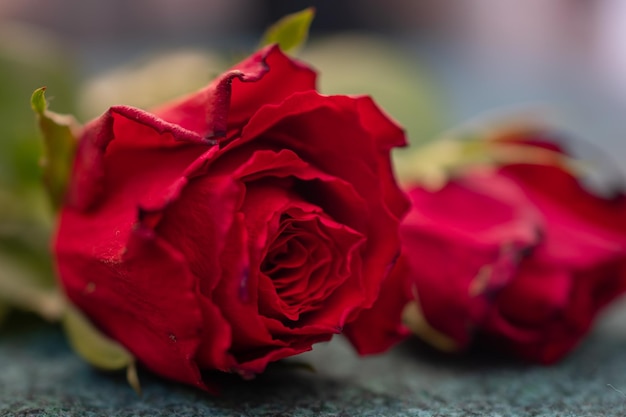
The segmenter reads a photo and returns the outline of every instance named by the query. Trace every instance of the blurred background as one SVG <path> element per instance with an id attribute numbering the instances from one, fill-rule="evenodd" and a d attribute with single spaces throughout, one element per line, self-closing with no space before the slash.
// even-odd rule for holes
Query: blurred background
<path id="1" fill-rule="evenodd" d="M 1 0 L 0 5 L 0 133 L 5 144 L 0 160 L 0 181 L 11 183 L 14 176 L 36 179 L 32 149 L 37 146 L 34 122 L 27 103 L 32 90 L 46 84 L 54 111 L 75 113 L 82 122 L 103 112 L 111 104 L 126 103 L 144 107 L 200 87 L 233 62 L 254 50 L 264 29 L 285 14 L 314 5 L 317 10 L 308 47 L 299 55 L 321 70 L 321 90 L 327 93 L 371 93 L 391 115 L 407 127 L 412 143 L 423 142 L 456 125 L 485 114 L 504 114 L 522 109 L 547 119 L 575 137 L 595 155 L 617 166 L 626 153 L 626 118 L 626 3 L 622 0 L 431 0 L 343 0 L 339 1 L 259 0 Z"/>

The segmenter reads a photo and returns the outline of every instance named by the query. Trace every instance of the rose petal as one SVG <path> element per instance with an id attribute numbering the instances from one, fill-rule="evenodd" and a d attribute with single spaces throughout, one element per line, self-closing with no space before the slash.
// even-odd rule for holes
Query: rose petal
<path id="1" fill-rule="evenodd" d="M 285 346 L 285 342 L 275 339 L 268 330 L 263 319 L 258 313 L 258 299 L 259 285 L 258 276 L 249 267 L 247 233 L 243 214 L 239 213 L 234 219 L 233 225 L 230 230 L 227 247 L 234 253 L 224 253 L 221 258 L 222 274 L 223 278 L 215 289 L 212 298 L 216 300 L 228 300 L 228 302 L 219 302 L 222 313 L 229 323 L 237 323 L 233 330 L 233 336 L 231 352 L 238 362 L 235 369 L 253 372 L 260 372 L 258 368 L 250 369 L 242 365 L 260 349 L 270 349 Z M 244 259 L 247 264 L 232 261 L 237 259 Z M 246 296 L 242 298 L 242 291 Z"/>
<path id="2" fill-rule="evenodd" d="M 560 270 L 549 264 L 543 264 L 530 260 L 522 264 L 517 277 L 498 295 L 498 311 L 510 324 L 522 328 L 535 328 L 558 317 L 567 306 L 572 288 L 571 276 L 564 270 Z"/>
<path id="3" fill-rule="evenodd" d="M 319 207 L 327 214 L 338 222 L 359 231 L 367 230 L 370 213 L 367 204 L 350 183 L 342 179 L 329 174 L 304 161 L 295 153 L 288 149 L 283 149 L 277 152 L 269 150 L 257 151 L 251 156 L 243 155 L 245 159 L 237 173 L 238 177 L 243 181 L 250 182 L 269 177 L 284 178 L 292 177 L 303 181 L 292 186 L 293 191 L 308 202 Z M 259 203 L 255 203 L 254 207 L 260 207 Z M 265 199 L 269 202 L 273 199 Z"/>
<path id="4" fill-rule="evenodd" d="M 110 160 L 117 149 L 141 149 L 147 152 L 169 152 L 171 163 L 181 167 L 176 163 L 186 164 L 207 150 L 200 137 L 178 126 L 170 124 L 140 110 L 122 106 L 117 106 L 110 109 L 102 116 L 86 126 L 80 139 L 75 159 L 72 178 L 68 190 L 68 204 L 82 210 L 90 209 L 101 199 L 105 199 L 103 192 L 106 173 L 105 160 Z M 140 157 L 136 162 L 141 165 L 148 165 Z M 114 169 L 122 166 L 116 163 Z"/>
<path id="5" fill-rule="evenodd" d="M 357 319 L 345 327 L 344 333 L 348 338 L 359 354 L 364 355 L 382 353 L 409 336 L 411 332 L 401 323 L 402 312 L 406 303 L 413 299 L 413 293 L 411 289 L 412 276 L 407 257 L 402 255 L 384 282 L 379 296 L 373 307 L 360 313 Z"/>
<path id="6" fill-rule="evenodd" d="M 375 144 L 378 149 L 379 176 L 383 187 L 383 193 L 388 209 L 397 219 L 401 219 L 404 214 L 409 210 L 409 203 L 405 195 L 400 189 L 394 178 L 395 176 L 390 155 L 391 149 L 395 147 L 403 147 L 407 145 L 404 130 L 394 121 L 378 107 L 371 97 L 357 97 L 357 102 L 362 123 L 373 139 Z"/>
<path id="7" fill-rule="evenodd" d="M 626 195 L 619 190 L 613 198 L 605 198 L 595 195 L 584 188 L 579 180 L 571 174 L 557 167 L 522 164 L 508 165 L 501 170 L 502 175 L 515 181 L 524 191 L 529 199 L 543 211 L 551 206 L 552 213 L 560 213 L 556 215 L 578 218 L 588 226 L 596 226 L 604 231 L 612 231 L 622 236 L 626 235 L 626 217 L 620 214 L 626 210 Z M 620 241 L 623 237 L 617 237 Z M 548 217 L 553 217 L 548 213 Z"/>
<path id="8" fill-rule="evenodd" d="M 153 112 L 163 119 L 208 138 L 220 138 L 226 135 L 228 129 L 239 129 L 262 105 L 280 102 L 296 91 L 315 90 L 316 73 L 305 65 L 291 59 L 282 53 L 276 45 L 264 48 L 222 75 L 203 90 L 159 108 Z"/>
<path id="9" fill-rule="evenodd" d="M 108 334 L 123 344 L 151 370 L 166 377 L 207 389 L 202 380 L 195 359 L 203 326 L 198 300 L 195 291 L 197 280 L 188 269 L 182 255 L 148 230 L 140 228 L 135 230 L 129 238 L 127 249 L 124 253 L 111 254 L 103 251 L 103 247 L 97 244 L 101 237 L 85 226 L 84 218 L 73 211 L 64 210 L 60 223 L 65 232 L 57 236 L 56 245 L 59 269 L 66 292 L 72 301 L 87 314 Z M 141 269 L 143 279 L 139 279 L 134 272 Z"/>

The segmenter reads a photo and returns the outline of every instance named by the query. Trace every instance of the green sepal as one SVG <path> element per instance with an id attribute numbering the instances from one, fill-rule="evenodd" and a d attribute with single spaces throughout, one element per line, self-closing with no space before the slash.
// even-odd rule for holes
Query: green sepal
<path id="1" fill-rule="evenodd" d="M 62 323 L 70 344 L 76 353 L 80 355 L 83 359 L 91 365 L 99 369 L 107 371 L 116 371 L 126 369 L 127 379 L 129 384 L 140 396 L 141 388 L 137 374 L 135 358 L 125 347 L 102 333 L 76 308 L 68 302 L 66 308 L 65 313 L 62 319 Z"/>
<path id="2" fill-rule="evenodd" d="M 77 144 L 76 132 L 80 126 L 72 116 L 57 114 L 49 111 L 45 96 L 46 86 L 34 91 L 31 97 L 31 106 L 37 117 L 40 130 L 43 136 L 44 149 L 41 164 L 43 172 L 43 180 L 51 202 L 56 211 L 62 204 L 70 177 Z"/>
<path id="3" fill-rule="evenodd" d="M 33 92 L 31 99 L 31 107 L 35 113 L 42 115 L 47 109 L 47 105 L 45 97 L 45 93 L 46 87 L 41 87 Z"/>
<path id="4" fill-rule="evenodd" d="M 307 41 L 309 30 L 315 14 L 315 7 L 310 7 L 299 12 L 287 15 L 282 18 L 268 28 L 264 34 L 260 43 L 260 47 L 272 44 L 278 44 L 281 49 L 286 53 L 295 54 Z"/>

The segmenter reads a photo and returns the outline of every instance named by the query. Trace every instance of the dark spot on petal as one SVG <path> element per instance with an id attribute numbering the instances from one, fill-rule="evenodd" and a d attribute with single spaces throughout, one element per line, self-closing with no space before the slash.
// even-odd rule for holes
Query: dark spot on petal
<path id="1" fill-rule="evenodd" d="M 387 266 L 385 270 L 385 276 L 389 275 L 389 274 L 393 268 L 396 264 L 400 256 L 400 251 L 398 251 L 392 260 Z"/>

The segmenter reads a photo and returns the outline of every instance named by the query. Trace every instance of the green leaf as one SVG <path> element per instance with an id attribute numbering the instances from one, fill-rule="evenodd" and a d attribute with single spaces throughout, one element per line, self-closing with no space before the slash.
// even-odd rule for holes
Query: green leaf
<path id="1" fill-rule="evenodd" d="M 44 151 L 41 163 L 43 171 L 43 180 L 54 209 L 58 209 L 62 204 L 71 173 L 77 142 L 75 132 L 78 128 L 78 124 L 72 116 L 56 114 L 47 110 L 47 103 L 45 97 L 46 86 L 35 90 L 31 97 L 31 107 L 37 116 L 40 130 L 43 136 Z"/>
<path id="2" fill-rule="evenodd" d="M 308 37 L 309 29 L 315 14 L 315 8 L 310 7 L 299 12 L 287 15 L 282 18 L 267 29 L 261 40 L 260 47 L 272 44 L 278 44 L 283 51 L 287 53 L 294 54 L 304 45 Z"/>
<path id="3" fill-rule="evenodd" d="M 71 346 L 86 362 L 99 369 L 107 371 L 113 371 L 126 369 L 128 382 L 135 391 L 140 394 L 141 390 L 136 370 L 135 359 L 131 353 L 119 343 L 100 332 L 79 310 L 69 303 L 67 303 L 67 307 L 62 322 L 65 331 Z"/>

